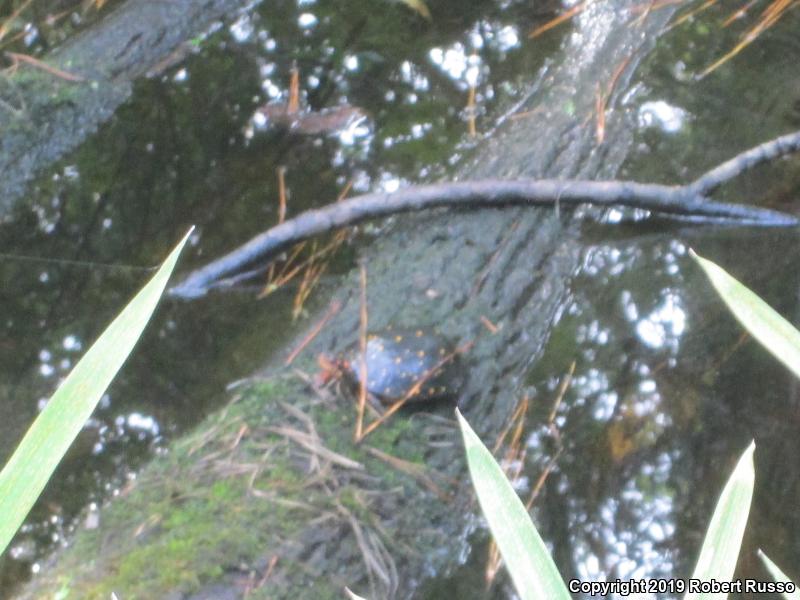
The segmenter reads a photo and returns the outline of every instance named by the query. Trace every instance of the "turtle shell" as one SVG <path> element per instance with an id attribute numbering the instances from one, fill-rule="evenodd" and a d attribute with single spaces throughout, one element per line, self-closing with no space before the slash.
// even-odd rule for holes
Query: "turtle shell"
<path id="1" fill-rule="evenodd" d="M 366 343 L 367 391 L 384 403 L 391 403 L 406 397 L 421 380 L 420 388 L 408 397 L 408 401 L 419 401 L 455 395 L 458 387 L 457 367 L 452 345 L 438 333 L 419 329 L 389 329 L 368 334 Z M 344 353 L 342 364 L 346 377 L 357 387 L 360 381 L 361 352 L 357 345 Z"/>

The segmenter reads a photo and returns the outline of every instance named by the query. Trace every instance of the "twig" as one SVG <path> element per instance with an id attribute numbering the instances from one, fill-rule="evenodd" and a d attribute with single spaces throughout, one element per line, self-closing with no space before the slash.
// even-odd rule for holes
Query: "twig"
<path id="1" fill-rule="evenodd" d="M 319 209 L 307 211 L 256 236 L 237 249 L 193 272 L 169 291 L 170 295 L 189 299 L 203 296 L 221 279 L 257 260 L 263 260 L 298 242 L 323 233 L 369 220 L 400 213 L 447 207 L 469 208 L 488 207 L 497 208 L 520 205 L 541 206 L 576 206 L 587 203 L 599 206 L 625 206 L 676 216 L 691 221 L 774 227 L 797 226 L 800 222 L 797 217 L 776 211 L 740 204 L 732 204 L 710 200 L 706 195 L 720 184 L 769 159 L 800 150 L 800 131 L 759 145 L 716 167 L 689 185 L 672 186 L 624 181 L 545 180 L 488 180 L 444 183 L 409 187 L 392 193 L 378 192 L 352 197 Z"/>

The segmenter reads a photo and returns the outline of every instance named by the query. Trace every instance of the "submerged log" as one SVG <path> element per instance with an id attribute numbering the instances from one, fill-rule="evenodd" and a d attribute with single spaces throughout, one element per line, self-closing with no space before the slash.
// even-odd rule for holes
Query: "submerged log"
<path id="1" fill-rule="evenodd" d="M 477 511 L 450 405 L 433 408 L 433 414 L 399 415 L 358 447 L 351 442 L 354 408 L 338 398 L 319 396 L 276 362 L 197 432 L 175 443 L 168 457 L 156 460 L 102 515 L 100 528 L 84 531 L 20 597 L 39 598 L 66 587 L 82 598 L 106 598 L 112 591 L 121 597 L 215 598 L 264 597 L 338 597 L 344 585 L 372 598 L 424 597 L 431 579 L 458 570 Z M 578 222 L 572 213 L 515 209 L 479 213 L 448 213 L 406 216 L 370 248 L 366 258 L 370 328 L 438 326 L 448 338 L 474 345 L 462 358 L 465 381 L 457 402 L 482 438 L 493 442 L 526 391 L 524 372 L 540 354 L 581 260 Z M 650 50 L 671 10 L 654 11 L 642 28 L 630 27 L 622 10 L 633 2 L 597 5 L 605 31 L 590 48 L 583 46 L 584 36 L 573 35 L 561 50 L 545 83 L 532 87 L 524 108 L 545 107 L 517 120 L 501 124 L 462 171 L 464 178 L 614 178 L 631 145 L 631 129 L 621 117 L 607 122 L 605 143 L 599 148 L 585 118 L 593 113 L 597 86 L 610 80 L 618 63 L 630 61 L 617 86 L 622 90 L 641 58 Z M 356 275 L 333 294 L 345 307 L 294 363 L 310 369 L 316 353 L 333 350 L 354 339 L 359 321 Z M 565 578 L 574 573 L 570 552 L 557 545 L 554 550 Z M 502 326 L 490 333 L 481 323 L 482 316 Z M 566 524 L 554 522 L 544 526 L 544 537 L 561 528 Z M 561 110 L 567 101 L 574 103 L 575 110 Z"/>

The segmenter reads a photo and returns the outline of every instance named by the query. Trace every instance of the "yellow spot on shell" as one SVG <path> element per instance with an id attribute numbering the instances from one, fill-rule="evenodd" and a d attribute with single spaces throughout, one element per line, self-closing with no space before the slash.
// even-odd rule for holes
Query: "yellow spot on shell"
<path id="1" fill-rule="evenodd" d="M 424 350 L 420 350 L 417 352 L 417 356 L 421 358 L 425 357 L 425 352 Z"/>
<path id="2" fill-rule="evenodd" d="M 402 360 L 400 357 L 396 357 L 394 360 L 394 363 L 397 364 L 401 364 Z"/>
<path id="3" fill-rule="evenodd" d="M 424 334 L 425 333 L 421 330 L 416 330 L 415 334 L 417 338 L 418 337 L 422 337 Z"/>
<path id="4" fill-rule="evenodd" d="M 399 343 L 400 342 L 403 340 L 403 336 L 401 335 L 396 335 L 394 339 L 395 339 L 395 341 Z"/>

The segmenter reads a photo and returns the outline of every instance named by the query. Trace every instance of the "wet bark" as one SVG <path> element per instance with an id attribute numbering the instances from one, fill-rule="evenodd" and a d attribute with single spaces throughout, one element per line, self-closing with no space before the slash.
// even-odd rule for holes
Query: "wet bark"
<path id="1" fill-rule="evenodd" d="M 14 201 L 24 193 L 25 185 L 40 171 L 78 145 L 113 115 L 116 109 L 131 96 L 133 83 L 138 77 L 159 69 L 173 53 L 180 53 L 188 40 L 204 32 L 217 20 L 234 14 L 245 2 L 241 0 L 129 0 L 100 22 L 41 59 L 46 64 L 78 77 L 82 81 L 71 81 L 23 63 L 15 73 L 0 79 L 0 215 L 8 211 Z"/>

